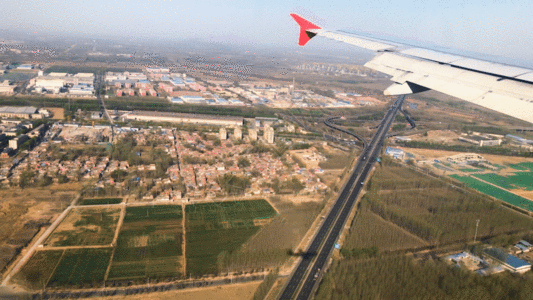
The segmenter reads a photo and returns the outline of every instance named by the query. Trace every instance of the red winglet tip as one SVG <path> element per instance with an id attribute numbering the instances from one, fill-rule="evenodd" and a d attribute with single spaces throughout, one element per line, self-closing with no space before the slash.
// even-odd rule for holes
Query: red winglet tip
<path id="1" fill-rule="evenodd" d="M 290 16 L 297 22 L 300 27 L 299 45 L 303 46 L 312 38 L 307 34 L 306 30 L 316 29 L 321 29 L 320 27 L 297 15 L 298 14 L 291 13 Z"/>
<path id="2" fill-rule="evenodd" d="M 298 24 L 303 30 L 317 29 L 321 29 L 320 27 L 303 18 L 296 14 L 292 13 L 290 15 Z"/>

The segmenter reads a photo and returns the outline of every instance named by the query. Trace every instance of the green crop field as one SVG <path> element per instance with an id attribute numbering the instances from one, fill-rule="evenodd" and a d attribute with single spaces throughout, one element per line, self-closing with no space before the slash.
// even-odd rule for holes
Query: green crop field
<path id="1" fill-rule="evenodd" d="M 487 174 L 475 174 L 474 176 L 488 182 L 509 190 L 514 189 L 522 189 L 530 191 L 533 190 L 533 172 L 517 172 L 513 175 L 505 176 L 500 175 L 491 173 Z"/>
<path id="2" fill-rule="evenodd" d="M 511 164 L 510 167 L 515 169 L 518 170 L 522 171 L 526 171 L 528 170 L 533 171 L 533 163 L 531 162 L 524 162 L 516 164 Z"/>
<path id="3" fill-rule="evenodd" d="M 26 286 L 32 289 L 41 289 L 45 287 L 55 268 L 61 258 L 64 250 L 52 250 L 48 251 L 38 251 L 34 253 L 30 259 L 13 278 L 14 281 L 24 286 Z"/>
<path id="4" fill-rule="evenodd" d="M 259 227 L 246 228 L 209 230 L 202 229 L 192 230 L 187 232 L 187 240 L 186 244 L 187 248 L 187 273 L 193 276 L 197 276 L 207 274 L 216 274 L 224 271 L 222 267 L 226 264 L 227 260 L 229 254 L 236 250 L 254 234 L 259 230 Z"/>
<path id="5" fill-rule="evenodd" d="M 67 216 L 48 238 L 45 243 L 45 246 L 73 246 L 96 245 L 110 245 L 114 237 L 120 213 L 120 209 L 116 208 L 111 209 L 105 208 L 91 208 L 78 208 L 71 210 Z"/>
<path id="6" fill-rule="evenodd" d="M 118 239 L 114 257 L 109 274 L 108 280 L 127 280 L 163 277 L 179 277 L 183 275 L 182 265 L 181 264 L 183 235 L 182 220 L 182 207 L 175 205 L 150 206 L 128 207 Z"/>
<path id="7" fill-rule="evenodd" d="M 96 287 L 102 285 L 112 253 L 112 248 L 91 248 L 89 249 L 82 249 L 66 250 L 56 268 L 48 283 L 48 287 L 58 287 L 85 284 Z"/>
<path id="8" fill-rule="evenodd" d="M 182 213 L 181 206 L 171 205 L 155 205 L 151 206 L 136 206 L 127 208 L 126 213 L 124 220 L 125 223 L 132 222 L 147 220 L 152 221 L 173 220 L 182 218 Z"/>
<path id="9" fill-rule="evenodd" d="M 186 214 L 187 238 L 186 243 L 187 273 L 196 276 L 221 272 L 226 264 L 230 254 L 241 247 L 248 239 L 258 231 L 262 220 L 266 220 L 274 217 L 277 213 L 266 200 L 250 200 L 246 201 L 240 201 L 186 205 Z"/>
<path id="10" fill-rule="evenodd" d="M 214 203 L 205 203 L 186 206 L 187 221 L 188 227 L 194 227 L 198 226 L 203 227 L 208 230 L 226 228 L 250 228 L 255 226 L 256 220 L 269 219 L 275 216 L 276 212 L 267 201 L 261 200 L 238 201 Z"/>
<path id="11" fill-rule="evenodd" d="M 460 168 L 462 169 L 458 169 L 463 172 L 467 172 L 470 173 L 483 171 L 483 169 L 478 169 L 464 168 Z"/>
<path id="12" fill-rule="evenodd" d="M 122 198 L 96 198 L 94 199 L 83 199 L 81 203 L 81 205 L 96 205 L 113 204 L 117 204 L 122 202 Z"/>
<path id="13" fill-rule="evenodd" d="M 511 193 L 499 188 L 489 184 L 480 181 L 474 178 L 454 175 L 450 175 L 450 177 L 454 178 L 464 183 L 469 186 L 469 187 L 500 200 L 529 211 L 533 211 L 533 202 L 517 195 Z"/>

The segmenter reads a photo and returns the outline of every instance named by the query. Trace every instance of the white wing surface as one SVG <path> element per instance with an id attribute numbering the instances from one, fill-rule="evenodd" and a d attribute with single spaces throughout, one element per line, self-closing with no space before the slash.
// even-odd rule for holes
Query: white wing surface
<path id="1" fill-rule="evenodd" d="M 328 31 L 294 14 L 290 14 L 301 27 L 299 45 L 303 46 L 316 35 L 343 42 L 377 52 L 377 56 L 364 66 L 392 76 L 393 85 L 385 90 L 385 95 L 396 95 L 422 92 L 430 89 L 450 95 L 511 116 L 528 122 L 533 123 L 533 69 L 514 66 L 412 46 L 349 33 Z"/>

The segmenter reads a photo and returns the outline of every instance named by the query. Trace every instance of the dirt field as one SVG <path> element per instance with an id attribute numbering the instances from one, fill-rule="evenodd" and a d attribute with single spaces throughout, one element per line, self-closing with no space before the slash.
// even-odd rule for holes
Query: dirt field
<path id="1" fill-rule="evenodd" d="M 517 190 L 513 190 L 511 191 L 515 194 L 523 197 L 533 201 L 533 191 L 525 191 Z"/>
<path id="2" fill-rule="evenodd" d="M 112 242 L 120 213 L 120 209 L 116 208 L 95 208 L 90 207 L 86 208 L 79 208 L 71 210 L 67 216 L 45 242 L 45 246 L 71 246 L 94 245 L 106 245 Z"/>
<path id="3" fill-rule="evenodd" d="M 43 108 L 46 109 L 53 113 L 53 119 L 64 120 L 64 110 L 63 108 L 51 107 L 47 107 Z"/>
<path id="4" fill-rule="evenodd" d="M 8 242 L 9 238 L 17 233 L 27 221 L 45 218 L 52 218 L 66 208 L 68 204 L 75 197 L 76 191 L 61 191 L 48 189 L 33 188 L 21 190 L 19 187 L 0 190 L 0 199 L 2 199 L 0 206 L 0 246 Z"/>
<path id="5" fill-rule="evenodd" d="M 230 285 L 221 287 L 211 287 L 191 289 L 176 291 L 172 291 L 156 293 L 125 296 L 104 297 L 99 299 L 110 300 L 116 300 L 120 299 L 129 300 L 165 300 L 169 299 L 192 300 L 224 300 L 228 299 L 237 300 L 248 300 L 252 299 L 254 293 L 260 283 L 259 280 L 258 282 L 254 282 Z"/>
<path id="6" fill-rule="evenodd" d="M 65 209 L 75 196 L 77 192 L 70 190 L 55 190 L 35 188 L 22 190 L 18 187 L 14 188 L 0 189 L 0 271 L 4 270 L 12 260 L 16 253 L 15 249 L 25 247 L 34 237 L 38 233 L 42 226 L 46 226 L 56 218 L 61 211 Z"/>

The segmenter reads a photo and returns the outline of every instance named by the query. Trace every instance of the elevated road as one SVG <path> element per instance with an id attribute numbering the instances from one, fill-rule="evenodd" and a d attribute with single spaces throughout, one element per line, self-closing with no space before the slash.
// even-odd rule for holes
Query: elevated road
<path id="1" fill-rule="evenodd" d="M 404 96 L 400 96 L 393 105 L 387 112 L 371 142 L 365 147 L 348 179 L 342 189 L 336 201 L 312 241 L 308 249 L 297 267 L 292 274 L 279 299 L 285 300 L 294 299 L 309 299 L 314 293 L 318 287 L 318 283 L 328 259 L 354 205 L 358 195 L 372 168 L 374 163 L 382 148 L 383 142 L 390 127 L 404 100 Z"/>
<path id="2" fill-rule="evenodd" d="M 352 136 L 363 143 L 363 148 L 365 148 L 367 144 L 367 143 L 363 138 L 352 132 L 340 127 L 336 126 L 333 122 L 335 120 L 341 118 L 337 116 L 338 117 L 332 117 L 324 120 L 324 124 L 329 127 L 333 129 L 337 130 Z"/>

